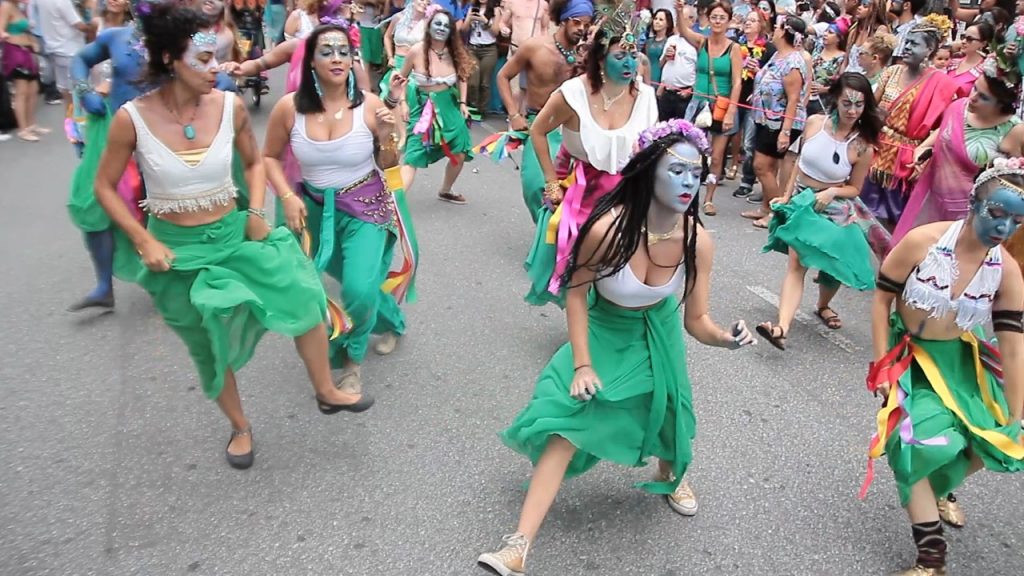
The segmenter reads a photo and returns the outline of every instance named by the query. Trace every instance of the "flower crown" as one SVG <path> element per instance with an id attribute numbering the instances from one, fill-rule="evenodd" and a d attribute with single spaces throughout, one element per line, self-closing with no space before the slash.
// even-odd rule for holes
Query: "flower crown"
<path id="1" fill-rule="evenodd" d="M 613 38 L 620 38 L 620 46 L 627 49 L 636 47 L 639 31 L 644 28 L 643 19 L 636 10 L 635 0 L 623 0 L 614 9 L 608 6 L 597 8 L 601 18 L 600 27 L 604 34 L 601 42 L 606 48 Z"/>
<path id="2" fill-rule="evenodd" d="M 971 199 L 975 198 L 979 189 L 986 183 L 994 179 L 998 179 L 1001 185 L 1007 188 L 1014 190 L 1023 197 L 1024 195 L 1024 189 L 1017 185 L 1011 183 L 1004 179 L 1003 176 L 1015 175 L 1024 176 L 1024 158 L 1020 157 L 1009 157 L 1011 158 L 998 157 L 992 163 L 992 167 L 982 173 L 977 179 L 971 191 Z"/>
<path id="3" fill-rule="evenodd" d="M 673 134 L 682 134 L 684 139 L 693 145 L 704 155 L 710 154 L 710 148 L 704 131 L 687 121 L 677 118 L 663 122 L 659 122 L 640 133 L 638 141 L 638 150 L 644 150 L 659 140 Z"/>
<path id="4" fill-rule="evenodd" d="M 360 27 L 352 25 L 350 21 L 339 16 L 324 16 L 319 19 L 320 24 L 336 26 L 344 30 L 348 38 L 351 49 L 358 49 L 361 41 L 361 36 Z"/>
<path id="5" fill-rule="evenodd" d="M 429 23 L 436 14 L 444 9 L 441 5 L 435 3 L 431 3 L 425 11 L 425 21 Z"/>
<path id="6" fill-rule="evenodd" d="M 910 33 L 926 32 L 935 34 L 940 43 L 947 37 L 952 29 L 952 23 L 948 17 L 940 14 L 929 14 L 910 30 Z"/>

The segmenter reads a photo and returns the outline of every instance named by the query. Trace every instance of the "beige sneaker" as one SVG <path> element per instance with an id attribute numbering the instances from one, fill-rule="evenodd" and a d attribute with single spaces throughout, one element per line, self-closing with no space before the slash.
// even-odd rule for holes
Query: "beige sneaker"
<path id="1" fill-rule="evenodd" d="M 667 501 L 670 507 L 679 514 L 686 516 L 695 516 L 698 510 L 698 504 L 694 492 L 686 480 L 683 480 L 672 494 L 667 495 Z"/>
<path id="2" fill-rule="evenodd" d="M 377 355 L 387 355 L 394 351 L 397 345 L 399 337 L 396 333 L 388 332 L 379 337 L 374 345 L 374 350 Z"/>
<path id="3" fill-rule="evenodd" d="M 344 369 L 339 379 L 334 386 L 341 391 L 352 394 L 362 394 L 362 385 L 360 368 L 358 365 L 353 368 Z"/>
<path id="4" fill-rule="evenodd" d="M 479 556 L 478 565 L 500 576 L 525 576 L 525 561 L 530 543 L 523 534 L 515 533 L 503 537 L 504 547 L 499 551 L 492 553 L 485 553 Z"/>

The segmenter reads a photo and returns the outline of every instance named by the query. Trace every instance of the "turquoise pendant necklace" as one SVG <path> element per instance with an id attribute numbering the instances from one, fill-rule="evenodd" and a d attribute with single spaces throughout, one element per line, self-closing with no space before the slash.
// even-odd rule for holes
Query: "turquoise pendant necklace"
<path id="1" fill-rule="evenodd" d="M 576 62 L 576 57 L 574 53 L 563 46 L 561 44 L 557 39 L 554 40 L 556 47 L 560 52 L 563 56 L 566 61 L 569 65 L 574 65 Z"/>
<path id="2" fill-rule="evenodd" d="M 183 134 L 188 141 L 193 141 L 196 137 L 196 132 L 192 124 L 196 116 L 201 99 L 200 99 L 193 110 L 192 114 L 187 123 L 182 123 L 177 112 L 172 110 L 165 99 L 164 102 L 165 107 L 168 111 L 182 127 L 183 131 Z"/>

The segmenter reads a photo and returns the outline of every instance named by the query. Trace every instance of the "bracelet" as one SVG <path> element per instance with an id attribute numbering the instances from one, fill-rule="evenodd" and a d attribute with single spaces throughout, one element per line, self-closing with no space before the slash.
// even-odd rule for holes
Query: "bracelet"
<path id="1" fill-rule="evenodd" d="M 397 98 L 393 98 L 391 94 L 390 94 L 384 98 L 383 102 L 388 109 L 393 109 L 398 106 L 399 102 Z"/>
<path id="2" fill-rule="evenodd" d="M 247 209 L 248 214 L 254 215 L 262 219 L 266 219 L 266 211 L 263 209 L 259 209 L 251 207 Z"/>
<path id="3" fill-rule="evenodd" d="M 544 191 L 545 195 L 549 196 L 562 193 L 562 189 L 560 183 L 557 181 L 550 181 L 545 183 Z"/>
<path id="4" fill-rule="evenodd" d="M 78 80 L 74 83 L 72 91 L 76 94 L 81 96 L 93 90 L 89 83 L 85 80 Z"/>
<path id="5" fill-rule="evenodd" d="M 392 132 L 385 141 L 380 143 L 379 147 L 380 151 L 393 152 L 397 152 L 398 146 L 400 139 L 399 134 Z"/>
<path id="6" fill-rule="evenodd" d="M 287 193 L 279 197 L 279 201 L 283 201 L 295 196 L 295 193 L 292 191 L 290 189 Z"/>
<path id="7" fill-rule="evenodd" d="M 521 113 L 517 113 L 509 117 L 509 122 L 510 121 L 523 116 Z"/>
<path id="8" fill-rule="evenodd" d="M 586 368 L 590 368 L 592 367 L 591 364 L 583 364 L 574 368 L 574 372 L 578 371 L 581 369 Z"/>

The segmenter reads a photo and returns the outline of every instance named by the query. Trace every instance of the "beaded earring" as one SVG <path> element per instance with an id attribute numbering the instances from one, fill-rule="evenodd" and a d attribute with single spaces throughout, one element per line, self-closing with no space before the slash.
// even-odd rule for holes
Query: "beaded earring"
<path id="1" fill-rule="evenodd" d="M 315 70 L 311 70 L 313 78 L 315 90 L 319 98 L 323 99 L 323 93 L 319 81 L 318 76 Z"/>
<path id="2" fill-rule="evenodd" d="M 354 70 L 350 68 L 347 81 L 348 85 L 347 89 L 348 91 L 348 98 L 350 102 L 354 101 L 356 92 L 356 86 L 357 82 Z"/>

